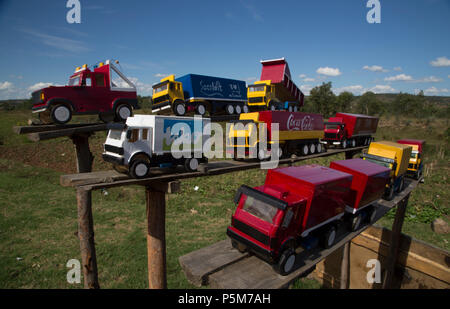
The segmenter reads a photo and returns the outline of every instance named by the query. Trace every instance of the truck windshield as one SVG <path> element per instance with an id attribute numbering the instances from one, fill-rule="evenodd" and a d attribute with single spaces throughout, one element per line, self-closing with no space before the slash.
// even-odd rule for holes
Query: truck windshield
<path id="1" fill-rule="evenodd" d="M 370 162 L 386 167 L 390 169 L 392 169 L 393 165 L 390 163 L 378 160 L 371 158 L 369 158 L 365 157 L 364 159 Z"/>
<path id="2" fill-rule="evenodd" d="M 411 153 L 411 154 L 410 158 L 415 159 L 417 158 L 418 152 L 414 151 Z"/>
<path id="3" fill-rule="evenodd" d="M 167 88 L 168 84 L 165 84 L 163 85 L 153 89 L 153 93 L 155 94 L 165 90 L 167 90 Z"/>
<path id="4" fill-rule="evenodd" d="M 275 216 L 278 210 L 277 208 L 273 206 L 263 202 L 250 196 L 246 196 L 245 205 L 244 203 L 243 210 L 267 222 L 272 223 Z"/>
<path id="5" fill-rule="evenodd" d="M 336 124 L 327 124 L 326 127 L 326 129 L 332 129 L 334 130 L 339 128 L 340 127 Z"/>
<path id="6" fill-rule="evenodd" d="M 249 86 L 249 92 L 259 92 L 264 91 L 264 87 L 266 86 L 263 85 L 261 86 Z"/>
<path id="7" fill-rule="evenodd" d="M 78 74 L 77 76 L 70 78 L 69 81 L 68 85 L 71 86 L 78 86 L 80 83 L 80 77 Z"/>
<path id="8" fill-rule="evenodd" d="M 121 138 L 122 131 L 118 130 L 110 130 L 109 134 L 109 138 L 117 140 L 120 140 Z"/>

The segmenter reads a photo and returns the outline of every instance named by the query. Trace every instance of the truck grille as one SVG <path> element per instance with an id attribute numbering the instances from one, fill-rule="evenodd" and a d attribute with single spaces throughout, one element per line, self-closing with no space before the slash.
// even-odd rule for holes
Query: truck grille
<path id="1" fill-rule="evenodd" d="M 42 91 L 40 90 L 38 91 L 36 91 L 32 93 L 32 103 L 35 104 L 41 102 L 41 99 L 40 99 Z"/>
<path id="2" fill-rule="evenodd" d="M 324 136 L 324 138 L 329 139 L 335 139 L 337 138 L 337 134 L 333 133 L 325 133 Z"/>
<path id="3" fill-rule="evenodd" d="M 261 243 L 266 245 L 270 245 L 270 240 L 268 236 L 251 227 L 240 221 L 236 219 L 233 219 L 233 226 L 238 230 L 253 238 Z"/>
<path id="4" fill-rule="evenodd" d="M 153 104 L 152 105 L 154 106 L 156 104 L 170 100 L 169 99 L 169 95 L 166 95 L 162 96 L 152 100 Z"/>
<path id="5" fill-rule="evenodd" d="M 114 146 L 107 144 L 106 145 L 105 143 L 104 148 L 106 152 L 110 152 L 115 153 L 119 155 L 123 155 L 124 153 L 124 149 L 119 147 Z"/>
<path id="6" fill-rule="evenodd" d="M 266 98 L 262 97 L 254 97 L 252 98 L 248 98 L 248 102 L 251 103 L 260 103 L 265 101 L 264 99 Z"/>

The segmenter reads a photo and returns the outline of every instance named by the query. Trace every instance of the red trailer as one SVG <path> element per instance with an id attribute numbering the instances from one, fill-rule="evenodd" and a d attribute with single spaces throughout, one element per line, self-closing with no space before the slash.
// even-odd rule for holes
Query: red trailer
<path id="1" fill-rule="evenodd" d="M 380 118 L 366 115 L 343 113 L 336 113 L 335 117 L 331 117 L 325 124 L 325 130 L 324 128 L 325 136 L 321 142 L 328 146 L 334 145 L 335 146 L 341 146 L 342 148 L 353 147 L 364 145 L 369 145 L 373 139 L 372 134 L 375 134 L 378 124 L 379 119 Z"/>
<path id="2" fill-rule="evenodd" d="M 282 274 L 287 274 L 293 269 L 295 258 L 295 250 L 302 241 L 311 238 L 319 238 L 323 246 L 327 248 L 332 246 L 336 239 L 336 222 L 344 216 L 346 202 L 349 198 L 352 175 L 329 168 L 317 165 L 307 165 L 295 167 L 279 168 L 268 171 L 264 186 L 252 188 L 242 185 L 236 194 L 235 201 L 238 205 L 232 219 L 232 223 L 227 230 L 227 234 L 232 240 L 232 245 L 242 251 L 249 250 L 270 263 L 276 263 L 275 268 Z"/>
<path id="3" fill-rule="evenodd" d="M 345 209 L 351 216 L 351 230 L 357 230 L 360 226 L 364 218 L 368 217 L 369 221 L 373 221 L 376 211 L 375 207 L 370 207 L 373 203 L 381 198 L 389 181 L 391 169 L 365 160 L 359 159 L 342 160 L 331 162 L 330 168 L 353 175 L 351 187 L 351 193 L 347 202 Z"/>

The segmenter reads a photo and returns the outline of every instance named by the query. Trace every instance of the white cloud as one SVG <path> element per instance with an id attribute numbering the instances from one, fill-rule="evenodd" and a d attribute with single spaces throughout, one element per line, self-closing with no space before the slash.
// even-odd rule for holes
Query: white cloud
<path id="1" fill-rule="evenodd" d="M 34 37 L 39 42 L 51 47 L 69 52 L 75 53 L 86 52 L 90 50 L 84 42 L 77 40 L 70 39 L 47 34 L 43 33 L 33 30 L 24 29 L 20 31 L 25 33 Z"/>
<path id="2" fill-rule="evenodd" d="M 154 75 L 155 77 L 159 78 L 163 78 L 168 76 L 171 74 L 158 73 Z"/>
<path id="3" fill-rule="evenodd" d="M 427 95 L 437 95 L 443 93 L 447 94 L 448 92 L 449 94 L 450 90 L 445 88 L 439 89 L 433 86 L 425 90 L 424 93 Z"/>
<path id="4" fill-rule="evenodd" d="M 383 80 L 387 81 L 413 81 L 413 78 L 411 76 L 403 74 L 399 74 L 399 75 L 388 77 Z"/>
<path id="5" fill-rule="evenodd" d="M 53 83 L 43 82 L 39 82 L 27 88 L 28 92 L 31 93 L 37 90 L 53 85 Z"/>
<path id="6" fill-rule="evenodd" d="M 400 67 L 394 67 L 393 70 L 396 71 L 402 71 L 402 68 Z"/>
<path id="7" fill-rule="evenodd" d="M 333 91 L 337 94 L 339 94 L 345 91 L 350 92 L 356 95 L 357 95 L 361 94 L 365 92 L 365 88 L 361 85 L 350 85 L 352 86 L 348 86 L 337 88 Z"/>
<path id="8" fill-rule="evenodd" d="M 416 80 L 416 82 L 432 83 L 433 82 L 441 82 L 442 80 L 443 79 L 433 76 L 428 76 L 430 77 L 426 77 L 420 80 Z"/>
<path id="9" fill-rule="evenodd" d="M 301 74 L 300 73 L 299 78 L 305 78 L 306 76 L 306 74 Z"/>
<path id="10" fill-rule="evenodd" d="M 390 93 L 397 92 L 397 90 L 393 88 L 389 85 L 377 85 L 373 87 L 367 90 L 370 91 L 371 91 L 375 93 Z"/>
<path id="11" fill-rule="evenodd" d="M 302 92 L 306 95 L 309 95 L 311 90 L 314 88 L 313 86 L 309 85 L 302 85 L 299 87 Z"/>
<path id="12" fill-rule="evenodd" d="M 322 67 L 321 67 L 315 71 L 319 74 L 329 76 L 338 76 L 342 74 L 338 68 Z"/>
<path id="13" fill-rule="evenodd" d="M 134 77 L 128 77 L 129 80 L 134 84 L 137 89 L 137 94 L 140 95 L 151 95 L 153 90 L 152 85 L 153 84 L 144 83 L 140 81 L 139 80 L 138 78 Z"/>
<path id="14" fill-rule="evenodd" d="M 435 67 L 445 67 L 450 66 L 450 59 L 449 59 L 446 57 L 438 57 L 437 59 L 430 62 L 431 65 Z"/>
<path id="15" fill-rule="evenodd" d="M 448 78 L 450 78 L 450 75 L 448 75 Z"/>
<path id="16" fill-rule="evenodd" d="M 388 70 L 383 68 L 384 67 L 376 65 L 368 66 L 366 65 L 362 68 L 365 70 L 371 71 L 374 72 L 388 72 Z"/>
<path id="17" fill-rule="evenodd" d="M 313 78 L 305 78 L 304 77 L 303 82 L 313 82 L 316 80 Z"/>
<path id="18" fill-rule="evenodd" d="M 11 90 L 14 86 L 11 82 L 7 81 L 3 82 L 0 82 L 0 90 Z"/>

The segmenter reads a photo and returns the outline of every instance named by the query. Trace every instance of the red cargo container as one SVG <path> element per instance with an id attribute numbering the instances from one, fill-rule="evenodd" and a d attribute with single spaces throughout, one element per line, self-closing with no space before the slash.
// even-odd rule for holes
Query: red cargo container
<path id="1" fill-rule="evenodd" d="M 354 214 L 365 208 L 381 198 L 390 179 L 390 169 L 368 161 L 360 159 L 352 159 L 348 160 L 343 160 L 331 162 L 330 168 L 334 169 L 353 175 L 352 186 L 351 184 L 352 193 L 349 200 L 347 202 L 346 211 L 350 213 Z"/>
<path id="2" fill-rule="evenodd" d="M 343 113 L 336 113 L 335 117 L 331 117 L 325 124 L 325 136 L 321 143 L 328 145 L 340 145 L 344 148 L 370 144 L 372 139 L 372 134 L 376 133 L 379 118 L 366 115 Z"/>
<path id="3" fill-rule="evenodd" d="M 425 140 L 407 139 L 400 139 L 402 140 L 398 140 L 397 143 L 409 145 L 416 145 L 418 148 L 418 152 L 421 153 L 422 153 L 423 148 L 425 144 Z"/>
<path id="4" fill-rule="evenodd" d="M 238 206 L 232 218 L 232 223 L 226 231 L 234 246 L 241 250 L 249 250 L 266 260 L 272 262 L 278 262 L 277 270 L 284 274 L 291 272 L 295 259 L 295 249 L 303 238 L 313 234 L 321 239 L 323 246 L 327 248 L 333 245 L 336 239 L 336 229 L 335 222 L 345 215 L 345 203 L 349 198 L 352 175 L 329 168 L 317 165 L 306 165 L 295 167 L 279 168 L 268 171 L 264 185 L 253 189 L 244 185 L 239 189 L 235 199 Z"/>

